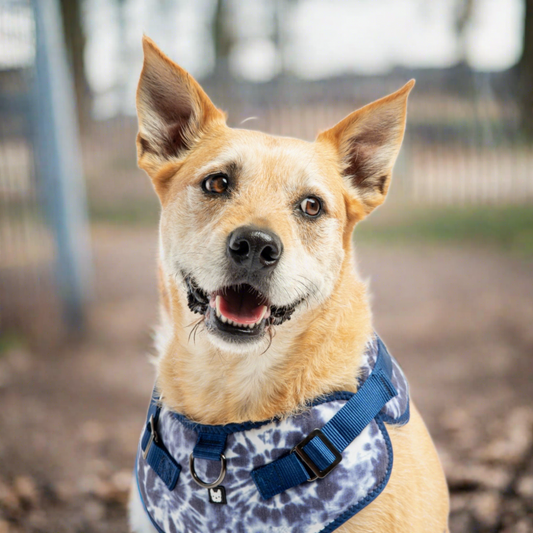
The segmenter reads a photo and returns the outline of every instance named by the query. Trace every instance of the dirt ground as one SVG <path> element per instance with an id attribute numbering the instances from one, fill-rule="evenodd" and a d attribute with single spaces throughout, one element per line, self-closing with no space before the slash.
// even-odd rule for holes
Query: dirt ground
<path id="1" fill-rule="evenodd" d="M 533 533 L 533 261 L 504 256 L 493 249 L 367 245 L 358 250 L 361 272 L 370 278 L 374 298 L 375 326 L 409 376 L 413 396 L 432 432 L 449 480 L 452 498 L 451 531 L 455 533 Z M 147 359 L 151 346 L 150 327 L 156 320 L 155 260 L 156 230 L 97 225 L 94 230 L 96 273 L 94 303 L 91 308 L 87 335 L 60 346 L 15 346 L 0 356 L 0 533 L 15 532 L 85 533 L 126 532 L 126 500 L 137 443 L 154 376 Z"/>

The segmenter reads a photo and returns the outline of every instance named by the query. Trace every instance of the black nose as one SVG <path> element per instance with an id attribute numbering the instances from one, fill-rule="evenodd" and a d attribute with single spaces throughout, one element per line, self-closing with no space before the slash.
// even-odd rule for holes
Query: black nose
<path id="1" fill-rule="evenodd" d="M 283 246 L 281 240 L 276 234 L 265 229 L 261 229 L 253 226 L 243 226 L 236 229 L 228 236 L 227 245 L 228 254 L 233 262 L 252 271 L 269 270 L 275 267 L 279 260 L 283 250 Z"/>

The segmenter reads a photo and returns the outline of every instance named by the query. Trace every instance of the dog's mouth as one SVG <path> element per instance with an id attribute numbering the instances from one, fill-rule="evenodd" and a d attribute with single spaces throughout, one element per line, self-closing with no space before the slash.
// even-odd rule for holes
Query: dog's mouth
<path id="1" fill-rule="evenodd" d="M 290 319 L 296 308 L 304 299 L 300 299 L 289 306 L 278 307 L 271 305 L 266 296 L 254 287 L 248 284 L 241 284 L 224 287 L 212 293 L 208 293 L 200 288 L 190 275 L 185 277 L 188 294 L 188 304 L 191 311 L 203 315 L 206 327 L 211 332 L 233 341 L 244 341 L 262 336 L 269 327 L 280 325 Z"/>

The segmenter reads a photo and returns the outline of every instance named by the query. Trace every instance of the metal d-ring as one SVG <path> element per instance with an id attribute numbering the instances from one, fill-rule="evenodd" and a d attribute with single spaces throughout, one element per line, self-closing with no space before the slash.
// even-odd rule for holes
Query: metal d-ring
<path id="1" fill-rule="evenodd" d="M 200 486 L 208 489 L 216 487 L 221 484 L 225 477 L 226 473 L 226 459 L 223 453 L 220 454 L 221 468 L 220 473 L 218 477 L 214 482 L 210 483 L 205 482 L 199 478 L 195 471 L 194 464 L 194 458 L 191 452 L 189 459 L 189 469 L 194 481 Z"/>

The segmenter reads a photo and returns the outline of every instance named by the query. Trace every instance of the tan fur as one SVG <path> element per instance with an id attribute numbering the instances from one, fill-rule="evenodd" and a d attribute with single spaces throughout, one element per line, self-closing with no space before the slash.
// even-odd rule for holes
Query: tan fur
<path id="1" fill-rule="evenodd" d="M 370 505 L 356 515 L 342 527 L 337 530 L 341 533 L 363 532 L 368 533 L 448 533 L 447 523 L 449 509 L 448 492 L 441 466 L 433 444 L 422 419 L 415 406 L 412 403 L 411 418 L 408 425 L 400 428 L 388 427 L 394 451 L 394 463 L 390 480 L 381 495 Z"/>
<path id="2" fill-rule="evenodd" d="M 137 140 L 139 164 L 151 178 L 162 205 L 160 232 L 160 256 L 161 324 L 158 334 L 157 386 L 166 406 L 202 423 L 221 424 L 286 416 L 302 408 L 306 401 L 333 390 L 355 390 L 362 354 L 373 327 L 366 289 L 356 274 L 351 237 L 355 224 L 383 201 L 389 186 L 393 166 L 403 138 L 407 97 L 415 82 L 411 82 L 397 92 L 355 112 L 328 131 L 321 133 L 314 143 L 227 128 L 222 111 L 218 111 L 197 83 L 182 69 L 165 57 L 149 39 L 144 39 L 145 61 L 138 92 L 139 135 Z M 223 285 L 224 244 L 230 231 L 244 224 L 257 224 L 278 233 L 285 247 L 283 258 L 276 270 L 271 299 L 274 305 L 284 305 L 308 293 L 307 304 L 298 308 L 291 321 L 276 327 L 273 336 L 251 346 L 231 346 L 215 340 L 201 328 L 202 318 L 190 312 L 179 268 L 193 270 L 204 289 L 212 291 Z M 445 532 L 447 528 L 447 493 L 442 471 L 430 438 L 415 408 L 408 426 L 390 430 L 395 454 L 393 474 L 384 494 L 338 531 L 393 532 Z M 230 167 L 239 185 L 230 202 L 204 198 L 199 185 L 206 175 Z M 326 214 L 315 221 L 300 220 L 294 213 L 294 204 L 304 194 L 319 194 L 325 200 Z M 184 108 L 184 112 L 174 112 L 172 105 Z"/>

